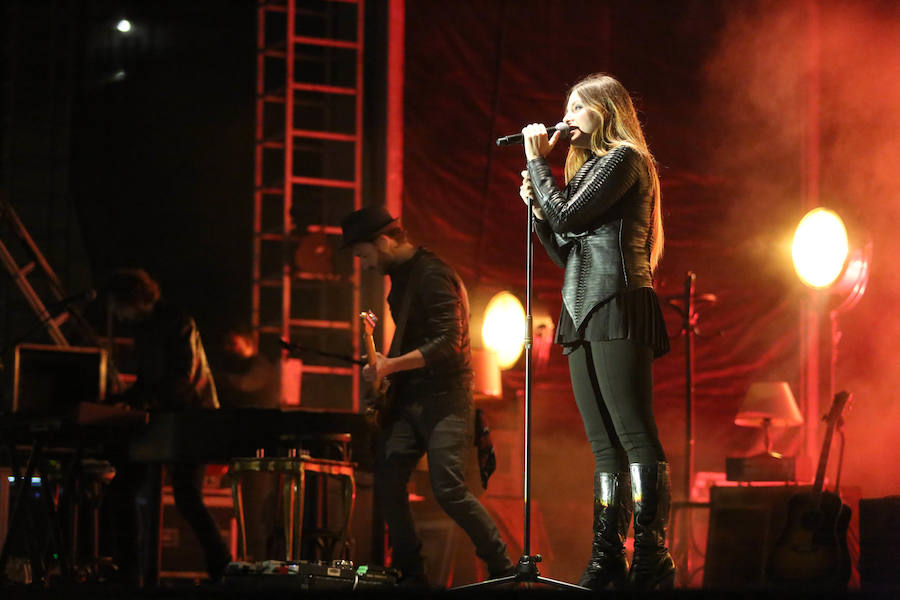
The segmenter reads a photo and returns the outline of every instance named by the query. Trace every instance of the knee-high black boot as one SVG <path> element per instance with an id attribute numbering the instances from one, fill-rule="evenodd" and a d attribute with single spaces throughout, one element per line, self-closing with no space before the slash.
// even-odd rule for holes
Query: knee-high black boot
<path id="1" fill-rule="evenodd" d="M 624 543 L 631 517 L 631 497 L 628 475 L 624 473 L 599 472 L 594 475 L 594 503 L 592 553 L 588 564 L 577 585 L 593 589 L 601 589 L 611 585 L 617 586 L 625 582 L 628 566 L 624 549 Z"/>
<path id="2" fill-rule="evenodd" d="M 661 462 L 650 464 L 630 464 L 634 510 L 634 554 L 628 577 L 629 584 L 640 589 L 670 588 L 674 585 L 675 565 L 666 546 L 666 531 L 670 502 L 670 484 L 668 463 Z"/>

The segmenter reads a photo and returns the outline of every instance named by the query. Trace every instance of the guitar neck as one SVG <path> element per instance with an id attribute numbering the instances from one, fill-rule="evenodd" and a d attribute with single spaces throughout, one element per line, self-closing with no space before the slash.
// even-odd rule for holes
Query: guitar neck
<path id="1" fill-rule="evenodd" d="M 824 418 L 827 424 L 827 427 L 821 450 L 815 479 L 813 487 L 812 494 L 818 498 L 822 493 L 824 486 L 825 473 L 834 431 L 838 423 L 841 419 L 841 414 L 851 397 L 849 393 L 845 391 L 841 391 L 835 395 L 830 409 L 828 413 Z"/>
<path id="2" fill-rule="evenodd" d="M 376 350 L 373 335 L 369 333 L 364 333 L 364 339 L 367 355 L 367 361 L 369 365 L 374 366 L 376 362 Z M 374 390 L 379 390 L 381 386 L 381 378 L 378 378 L 371 383 Z"/>
<path id="3" fill-rule="evenodd" d="M 376 351 L 373 336 L 367 333 L 364 337 L 367 355 L 367 361 L 369 365 L 374 365 L 376 361 Z"/>
<path id="4" fill-rule="evenodd" d="M 823 492 L 825 474 L 833 436 L 834 426 L 832 422 L 828 427 L 823 441 L 823 445 L 821 450 L 812 493 L 819 496 Z"/>

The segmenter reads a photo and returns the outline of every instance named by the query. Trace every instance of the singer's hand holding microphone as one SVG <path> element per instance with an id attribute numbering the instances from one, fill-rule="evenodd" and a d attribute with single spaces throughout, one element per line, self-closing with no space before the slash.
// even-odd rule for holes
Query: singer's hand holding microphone
<path id="1" fill-rule="evenodd" d="M 570 127 L 565 122 L 559 122 L 552 128 L 553 134 L 548 139 L 548 132 L 544 124 L 531 124 L 523 128 L 521 133 L 502 137 L 496 140 L 497 146 L 505 146 L 517 144 L 524 144 L 526 157 L 529 161 L 533 158 L 547 156 L 560 138 L 568 138 Z"/>
<path id="2" fill-rule="evenodd" d="M 545 157 L 551 152 L 561 135 L 561 131 L 557 129 L 549 139 L 547 130 L 543 124 L 530 124 L 523 128 L 522 133 L 524 140 L 525 155 L 527 160 L 531 160 L 538 157 Z"/>
<path id="3" fill-rule="evenodd" d="M 517 144 L 524 144 L 526 160 L 539 157 L 546 157 L 552 150 L 560 138 L 568 138 L 570 128 L 565 122 L 559 122 L 552 128 L 553 134 L 549 138 L 547 128 L 542 124 L 531 124 L 524 127 L 520 133 L 502 137 L 496 140 L 497 146 L 505 146 Z M 531 204 L 535 217 L 544 221 L 544 215 L 537 203 L 533 203 L 533 188 L 527 171 L 522 171 L 521 174 L 523 179 L 520 188 L 520 196 L 527 205 Z"/>
<path id="4" fill-rule="evenodd" d="M 523 129 L 521 133 L 501 137 L 496 140 L 497 146 L 507 146 L 521 144 L 524 142 L 525 134 L 525 129 Z M 558 132 L 560 137 L 567 138 L 571 129 L 566 123 L 560 122 L 551 128 L 554 133 Z"/>

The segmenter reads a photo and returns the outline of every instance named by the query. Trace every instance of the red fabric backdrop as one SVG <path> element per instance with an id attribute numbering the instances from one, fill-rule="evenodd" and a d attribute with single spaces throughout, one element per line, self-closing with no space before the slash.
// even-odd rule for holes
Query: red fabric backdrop
<path id="1" fill-rule="evenodd" d="M 703 337 L 696 343 L 696 406 L 698 417 L 698 469 L 722 470 L 723 445 L 743 432 L 730 424 L 746 384 L 762 376 L 784 378 L 795 384 L 799 375 L 797 325 L 799 314 L 792 304 L 793 274 L 782 265 L 759 264 L 773 235 L 774 208 L 754 216 L 726 201 L 735 192 L 726 173 L 711 171 L 706 159 L 712 142 L 699 126 L 705 117 L 696 110 L 704 91 L 698 81 L 710 39 L 700 42 L 672 27 L 691 17 L 678 11 L 642 22 L 637 11 L 615 3 L 579 2 L 558 3 L 526 2 L 469 3 L 413 2 L 407 4 L 404 187 L 404 220 L 414 237 L 439 252 L 457 267 L 476 299 L 497 289 L 511 289 L 523 297 L 526 212 L 517 192 L 524 161 L 521 147 L 498 148 L 493 140 L 530 122 L 555 122 L 562 117 L 566 88 L 588 72 L 605 71 L 620 77 L 637 99 L 649 139 L 660 164 L 667 245 L 658 277 L 661 297 L 681 293 L 686 270 L 696 271 L 698 291 L 716 293 L 719 303 L 701 312 Z M 678 313 L 666 308 L 673 352 L 656 364 L 657 407 L 666 446 L 677 469 L 683 452 L 684 358 Z M 558 317 L 561 272 L 536 245 L 535 288 L 536 310 Z M 567 388 L 566 366 L 556 349 L 549 369 L 535 376 Z M 787 171 L 799 191 L 799 159 L 786 166 L 778 155 L 770 157 L 769 167 Z M 561 168 L 566 148 L 563 143 L 553 156 L 554 165 Z M 794 206 L 781 208 L 788 216 L 799 211 L 799 194 Z M 716 13 L 704 15 L 710 28 L 718 25 Z M 746 246 L 758 246 L 761 252 L 748 254 Z"/>
<path id="2" fill-rule="evenodd" d="M 524 161 L 521 147 L 496 148 L 494 140 L 531 122 L 554 123 L 561 118 L 567 88 L 587 73 L 602 71 L 616 75 L 634 95 L 648 138 L 660 165 L 666 244 L 656 289 L 662 298 L 682 293 L 685 272 L 696 272 L 698 293 L 715 293 L 718 303 L 701 309 L 701 336 L 696 343 L 696 470 L 723 471 L 725 456 L 759 449 L 761 432 L 737 427 L 731 422 L 751 381 L 786 380 L 799 396 L 801 308 L 807 294 L 791 270 L 789 237 L 804 212 L 807 18 L 803 5 L 784 7 L 778 3 L 581 1 L 549 2 L 538 0 L 459 2 L 419 0 L 406 3 L 406 73 L 404 99 L 404 222 L 414 238 L 437 251 L 457 268 L 469 287 L 475 313 L 488 294 L 508 288 L 523 297 L 525 209 L 517 193 Z M 591 457 L 569 388 L 566 363 L 554 347 L 549 364 L 537 370 L 535 392 L 535 498 L 557 508 L 557 518 L 574 520 L 574 555 L 557 552 L 556 575 L 577 575 L 588 538 Z M 845 68 L 847 47 L 861 48 L 898 25 L 887 4 L 874 3 L 867 12 L 847 16 L 836 10 L 820 14 L 823 74 L 822 127 L 823 201 L 880 232 L 857 198 L 877 185 L 840 174 L 845 157 L 832 143 L 843 134 L 847 139 L 861 120 L 846 116 L 850 93 L 837 94 L 847 73 L 830 68 L 836 60 Z M 656 413 L 677 486 L 684 468 L 684 354 L 678 313 L 664 306 L 673 351 L 655 364 Z M 846 337 L 840 378 L 878 397 L 883 413 L 898 414 L 888 388 L 875 388 L 859 371 L 868 341 L 865 322 L 879 320 L 893 332 L 899 325 L 879 310 L 897 290 L 874 282 L 859 309 L 843 319 Z M 537 244 L 535 255 L 535 312 L 558 316 L 562 275 Z M 801 440 L 796 430 L 776 435 L 776 449 L 793 455 Z M 560 168 L 565 154 L 563 143 L 550 161 Z M 878 417 L 869 412 L 869 422 L 855 433 L 861 439 Z M 506 374 L 507 384 L 520 385 L 521 370 Z M 897 85 L 889 84 L 887 98 L 898 99 Z M 888 181 L 888 170 L 880 169 L 874 180 Z M 868 134 L 880 140 L 885 134 L 872 126 Z M 898 54 L 881 44 L 882 55 Z M 886 98 L 875 102 L 889 113 Z M 885 154 L 898 156 L 894 142 Z M 885 231 L 885 246 L 896 237 Z M 866 474 L 860 459 L 856 473 Z"/>

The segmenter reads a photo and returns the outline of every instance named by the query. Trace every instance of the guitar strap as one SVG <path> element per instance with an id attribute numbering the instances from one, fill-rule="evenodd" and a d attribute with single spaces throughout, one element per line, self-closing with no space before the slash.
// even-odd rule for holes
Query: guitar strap
<path id="1" fill-rule="evenodd" d="M 422 276 L 424 269 L 424 265 L 425 261 L 423 257 L 419 257 L 410 274 L 403 297 L 401 301 L 399 312 L 394 319 L 395 327 L 388 356 L 395 357 L 399 355 L 402 341 L 405 330 L 412 298 Z"/>

